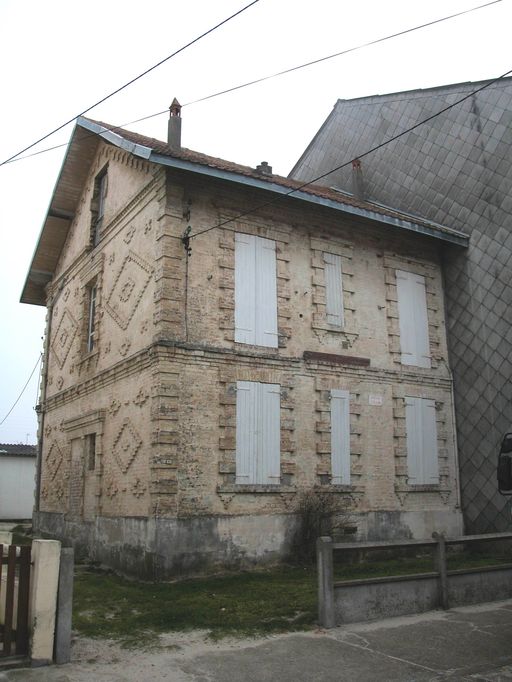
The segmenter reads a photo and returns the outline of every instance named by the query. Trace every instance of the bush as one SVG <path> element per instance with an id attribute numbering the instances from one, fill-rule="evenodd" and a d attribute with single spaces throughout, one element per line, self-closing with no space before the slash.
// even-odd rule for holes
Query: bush
<path id="1" fill-rule="evenodd" d="M 342 534 L 352 523 L 346 498 L 340 497 L 339 493 L 312 488 L 301 491 L 297 496 L 294 509 L 297 523 L 292 546 L 293 558 L 300 563 L 314 563 L 316 554 L 316 541 L 318 537 L 325 536 L 335 537 Z"/>

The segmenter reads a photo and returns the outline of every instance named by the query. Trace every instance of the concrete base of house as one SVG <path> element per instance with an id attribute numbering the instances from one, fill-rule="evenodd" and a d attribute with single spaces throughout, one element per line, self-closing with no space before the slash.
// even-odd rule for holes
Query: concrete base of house
<path id="1" fill-rule="evenodd" d="M 244 516 L 201 517 L 190 519 L 131 517 L 109 517 L 99 516 L 93 521 L 71 518 L 64 514 L 51 512 L 35 512 L 33 522 L 36 533 L 42 533 L 74 547 L 77 559 L 84 558 L 104 565 L 126 574 L 146 579 L 162 579 L 174 576 L 188 576 L 226 568 L 233 569 L 275 563 L 290 558 L 294 545 L 298 523 L 295 514 Z M 412 512 L 386 511 L 352 515 L 353 525 L 357 532 L 347 537 L 350 541 L 402 539 L 431 537 L 433 531 L 443 532 L 448 536 L 457 536 L 463 533 L 461 512 L 451 511 Z"/>

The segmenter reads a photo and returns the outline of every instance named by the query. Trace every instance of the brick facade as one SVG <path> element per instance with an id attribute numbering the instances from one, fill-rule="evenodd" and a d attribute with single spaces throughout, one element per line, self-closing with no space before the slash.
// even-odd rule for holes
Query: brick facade
<path id="1" fill-rule="evenodd" d="M 440 260 L 436 241 L 422 235 L 393 233 L 374 222 L 337 215 L 325 208 L 299 206 L 289 199 L 236 219 L 259 195 L 218 178 L 210 181 L 134 158 L 128 152 L 100 143 L 63 251 L 47 293 L 48 325 L 42 429 L 42 464 L 38 522 L 41 529 L 71 538 L 94 558 L 128 571 L 157 576 L 201 570 L 211 565 L 270 560 L 286 554 L 294 527 L 294 500 L 300 490 L 319 488 L 344 498 L 353 514 L 359 537 L 424 536 L 435 530 L 460 531 L 454 443 L 452 388 L 446 345 Z M 278 348 L 268 348 L 235 342 L 235 234 L 239 232 L 274 241 L 276 249 Z M 280 451 L 280 484 L 274 485 L 236 483 L 237 381 L 279 385 Z M 400 365 L 394 269 L 411 270 L 425 276 L 432 366 L 428 369 Z M 436 400 L 440 484 L 427 487 L 407 485 L 404 436 L 404 395 Z M 350 485 L 332 485 L 330 391 L 338 389 L 350 392 Z M 323 252 L 341 256 L 345 321 L 342 329 L 331 326 L 326 319 L 326 280 Z M 90 246 L 90 203 L 96 175 L 106 164 L 109 178 L 101 234 L 97 247 Z M 233 218 L 231 222 L 192 239 L 188 255 L 180 239 L 188 226 L 193 233 Z M 93 350 L 87 350 L 92 286 L 96 291 Z"/>

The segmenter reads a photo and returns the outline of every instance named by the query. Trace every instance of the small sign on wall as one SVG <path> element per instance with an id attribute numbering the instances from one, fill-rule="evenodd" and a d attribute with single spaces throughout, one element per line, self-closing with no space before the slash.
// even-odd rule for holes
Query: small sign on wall
<path id="1" fill-rule="evenodd" d="M 383 396 L 379 394 L 369 394 L 369 405 L 376 406 L 382 406 L 383 402 Z"/>

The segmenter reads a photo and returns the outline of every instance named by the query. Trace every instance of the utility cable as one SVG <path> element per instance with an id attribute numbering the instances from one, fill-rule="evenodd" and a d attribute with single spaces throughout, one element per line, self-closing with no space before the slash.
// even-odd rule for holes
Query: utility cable
<path id="1" fill-rule="evenodd" d="M 464 15 L 503 1 L 504 0 L 492 0 L 491 2 L 468 9 L 461 12 L 440 18 L 424 24 L 409 28 L 399 32 L 335 53 L 265 76 L 217 92 L 183 104 L 181 108 L 201 102 L 273 79 L 346 54 L 357 51 L 421 29 Z M 4 164 L 18 161 L 66 146 L 67 142 L 18 158 L 25 150 L 5 161 Z M 120 125 L 108 126 L 107 130 L 113 130 L 137 123 L 168 113 L 169 109 L 166 109 Z M 91 133 L 92 137 L 96 133 Z"/>
<path id="2" fill-rule="evenodd" d="M 224 220 L 217 224 L 186 236 L 189 240 L 230 223 L 264 208 L 292 195 L 328 176 L 352 164 L 353 160 L 363 158 L 386 146 L 428 122 L 434 119 L 499 81 L 505 77 L 512 73 L 512 69 L 495 79 L 474 90 L 468 94 L 437 112 L 408 128 L 361 154 L 318 176 L 313 179 L 303 183 L 297 187 L 281 194 L 275 198 L 260 204 L 231 218 Z"/>
<path id="3" fill-rule="evenodd" d="M 491 0 L 493 1 L 441 18 L 413 27 L 346 49 L 342 51 L 307 62 L 254 80 L 208 95 L 184 104 L 183 107 L 198 103 L 256 84 L 326 61 L 350 53 L 402 36 L 407 34 L 475 11 L 503 1 L 501 0 Z"/>
<path id="4" fill-rule="evenodd" d="M 16 400 L 8 412 L 0 423 L 0 426 L 2 426 L 12 412 L 23 395 L 37 367 L 41 361 L 42 356 L 41 353 L 30 375 L 21 392 Z"/>
<path id="5" fill-rule="evenodd" d="M 250 3 L 184 45 L 137 76 L 133 78 L 123 85 L 114 90 L 80 113 L 74 116 L 45 135 L 7 159 L 0 163 L 1 166 L 11 161 L 71 123 L 77 118 L 87 113 L 96 107 L 120 92 L 183 51 L 239 15 L 261 0 L 252 0 Z"/>

